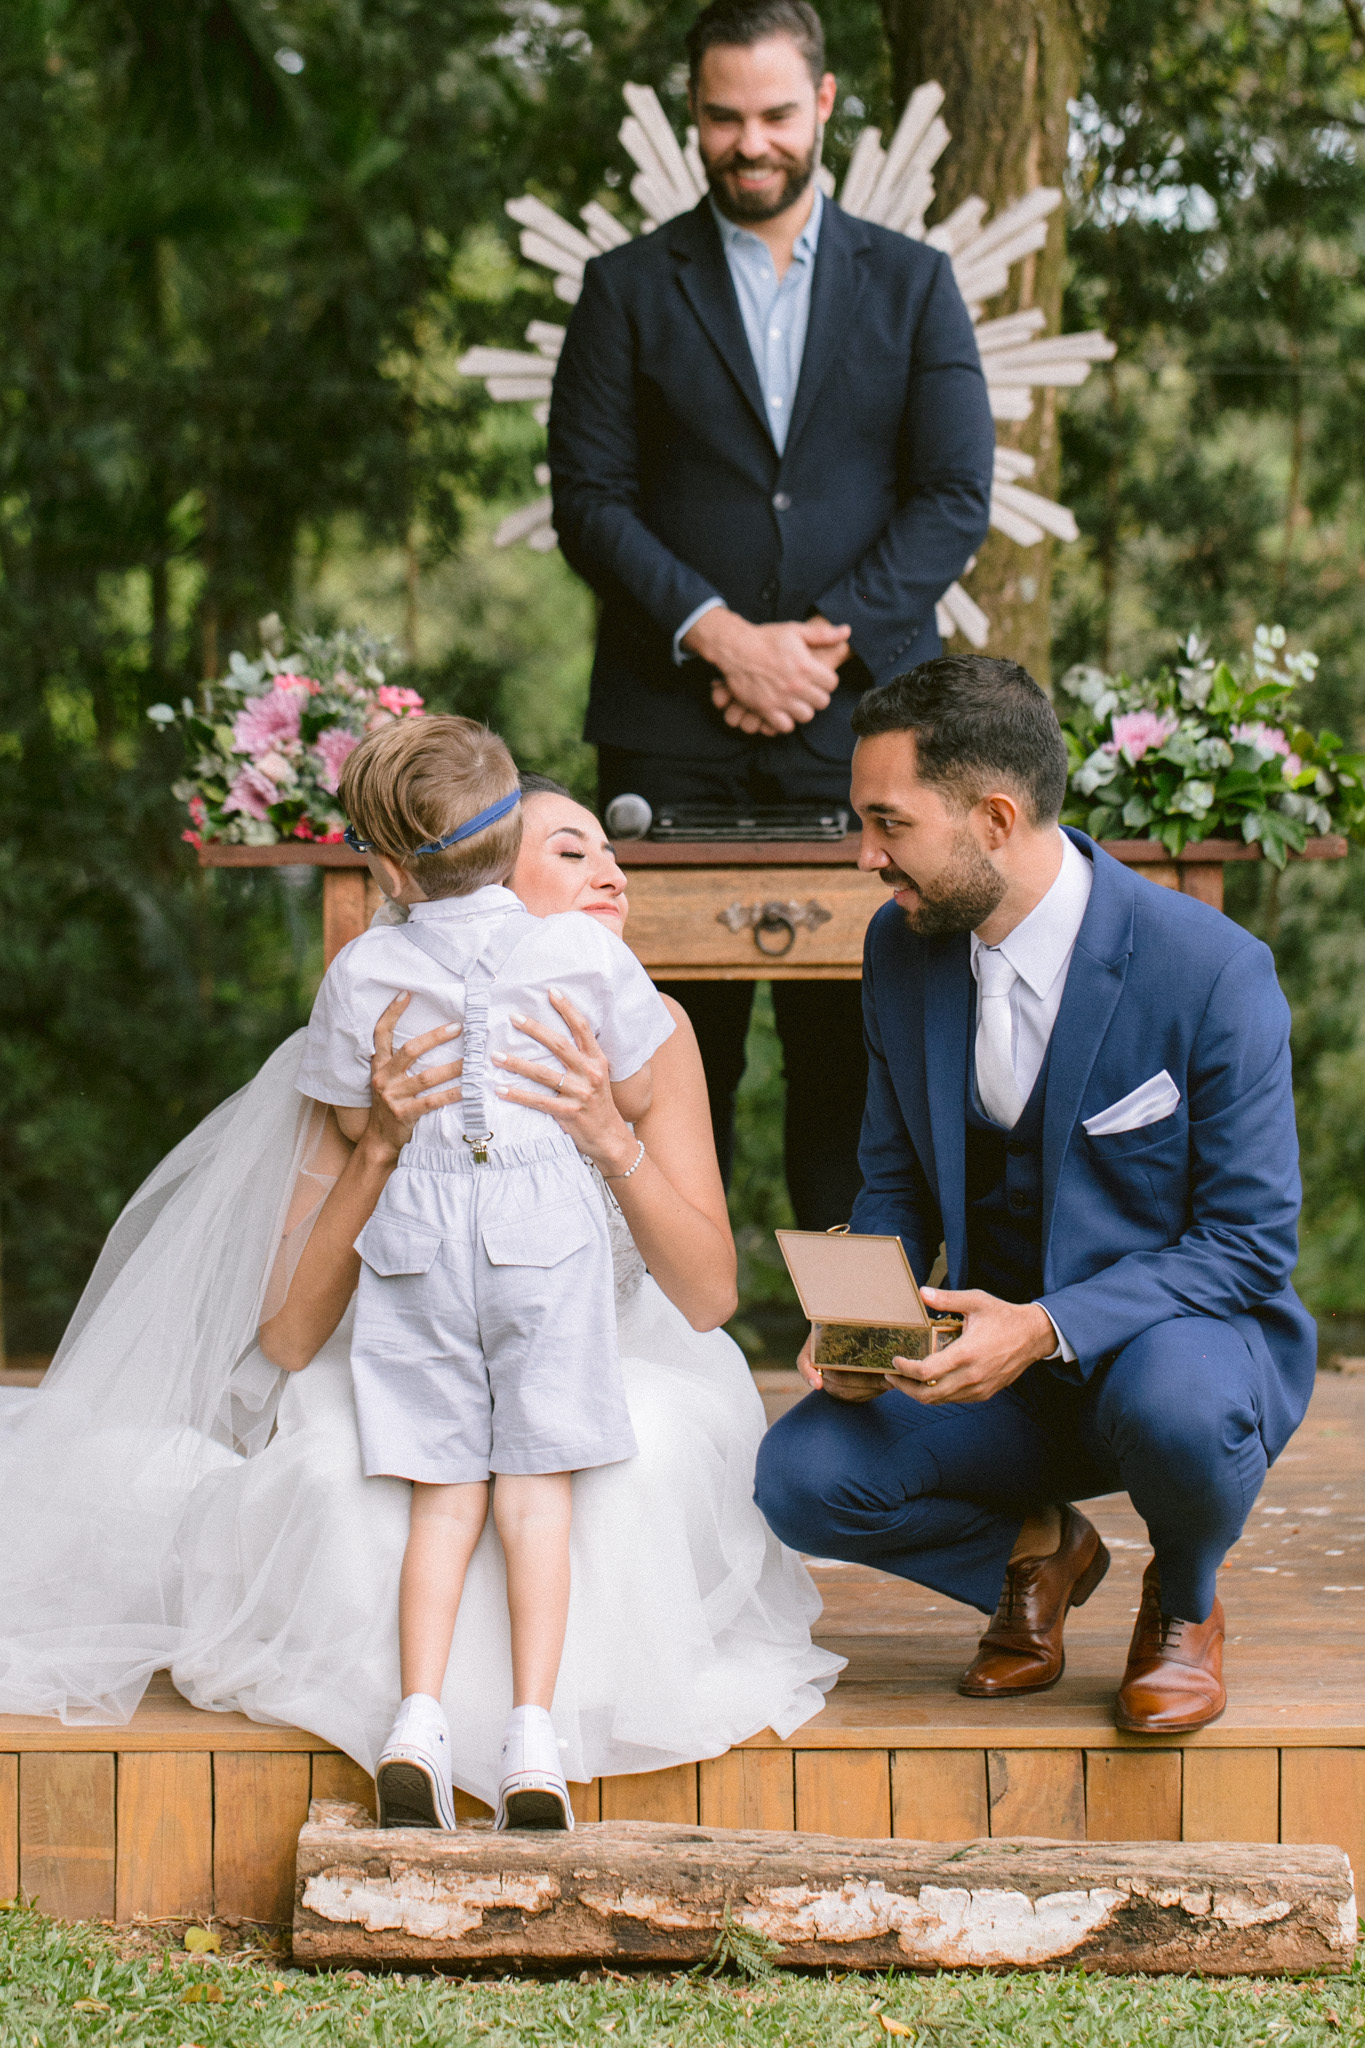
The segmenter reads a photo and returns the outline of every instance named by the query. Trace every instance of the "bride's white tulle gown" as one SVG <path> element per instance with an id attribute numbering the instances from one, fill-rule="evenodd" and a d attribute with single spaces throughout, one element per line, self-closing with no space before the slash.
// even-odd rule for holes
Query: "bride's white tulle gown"
<path id="1" fill-rule="evenodd" d="M 288 1281 L 312 1218 L 284 1229 L 300 1174 L 307 1176 L 320 1116 L 295 1093 L 301 1032 L 163 1162 L 120 1218 L 41 1390 L 0 1405 L 0 1710 L 116 1725 L 130 1716 L 152 1672 L 165 1667 L 193 1703 L 317 1732 L 371 1770 L 398 1702 L 397 1583 L 407 1528 L 407 1484 L 362 1477 L 348 1359 L 349 1318 L 302 1374 L 282 1375 L 261 1355 L 253 1333 Z M 575 1477 L 570 1625 L 553 1713 L 570 1779 L 652 1770 L 713 1755 L 768 1726 L 785 1736 L 817 1712 L 844 1661 L 810 1643 L 820 1598 L 802 1564 L 769 1533 L 750 1498 L 763 1409 L 741 1352 L 723 1332 L 697 1334 L 649 1277 L 605 1188 L 613 1226 L 622 1365 L 640 1455 Z M 445 1687 L 457 1786 L 491 1803 L 512 1683 L 502 1558 L 491 1518 L 471 1564 Z"/>

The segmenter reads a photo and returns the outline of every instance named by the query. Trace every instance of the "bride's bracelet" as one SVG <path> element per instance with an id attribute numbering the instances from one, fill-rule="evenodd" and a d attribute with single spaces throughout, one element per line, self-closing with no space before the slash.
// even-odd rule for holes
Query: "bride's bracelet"
<path id="1" fill-rule="evenodd" d="M 637 1171 L 645 1156 L 645 1144 L 641 1139 L 638 1143 L 638 1150 L 631 1167 L 622 1173 L 614 1175 L 604 1175 L 604 1179 L 611 1181 L 622 1181 L 629 1178 Z"/>

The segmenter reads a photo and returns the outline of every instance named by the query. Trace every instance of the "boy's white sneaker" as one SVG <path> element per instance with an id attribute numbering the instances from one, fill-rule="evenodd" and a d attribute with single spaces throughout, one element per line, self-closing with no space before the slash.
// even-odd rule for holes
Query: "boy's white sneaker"
<path id="1" fill-rule="evenodd" d="M 495 1829 L 542 1829 L 572 1831 L 575 1823 L 567 1785 L 561 1766 L 559 1746 L 548 1711 L 537 1707 L 515 1708 L 507 1723 L 502 1744 L 500 1785 L 494 1823 Z"/>
<path id="2" fill-rule="evenodd" d="M 453 1802 L 450 1735 L 447 1719 L 438 1700 L 422 1693 L 405 1697 L 379 1758 L 376 1775 L 380 1828 L 412 1827 L 457 1831 L 457 1820 Z"/>

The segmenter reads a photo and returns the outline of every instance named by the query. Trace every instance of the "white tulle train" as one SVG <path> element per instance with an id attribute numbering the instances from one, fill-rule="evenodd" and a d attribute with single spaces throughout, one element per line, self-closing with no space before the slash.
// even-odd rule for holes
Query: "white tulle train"
<path id="1" fill-rule="evenodd" d="M 397 1587 L 409 1511 L 406 1484 L 361 1475 L 345 1324 L 300 1375 L 277 1374 L 253 1343 L 268 1291 L 282 1284 L 302 1243 L 283 1238 L 283 1214 L 310 1153 L 309 1113 L 292 1090 L 299 1036 L 161 1166 L 120 1219 L 43 1390 L 0 1408 L 0 1710 L 122 1723 L 160 1667 L 195 1704 L 313 1730 L 371 1769 L 398 1702 Z M 575 1477 L 572 1604 L 554 1715 L 570 1779 L 643 1771 L 710 1756 L 769 1726 L 785 1736 L 817 1712 L 844 1661 L 810 1642 L 820 1599 L 800 1561 L 772 1538 L 750 1498 L 763 1410 L 742 1354 L 723 1332 L 698 1335 L 647 1276 L 612 1203 L 623 1372 L 640 1455 Z M 472 1560 L 444 1692 L 458 1786 L 492 1802 L 502 1724 L 512 1699 L 502 1554 L 490 1520 Z"/>

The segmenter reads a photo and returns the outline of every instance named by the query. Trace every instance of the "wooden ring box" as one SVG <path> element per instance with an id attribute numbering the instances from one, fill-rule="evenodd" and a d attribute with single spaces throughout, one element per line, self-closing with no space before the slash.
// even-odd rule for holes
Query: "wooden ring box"
<path id="1" fill-rule="evenodd" d="M 779 1230 L 775 1233 L 802 1307 L 813 1326 L 816 1340 L 811 1361 L 826 1375 L 839 1378 L 841 1392 L 882 1392 L 888 1378 L 916 1385 L 923 1383 L 893 1369 L 891 1359 L 921 1360 L 936 1355 L 962 1334 L 961 1317 L 929 1315 L 899 1237 Z"/>

